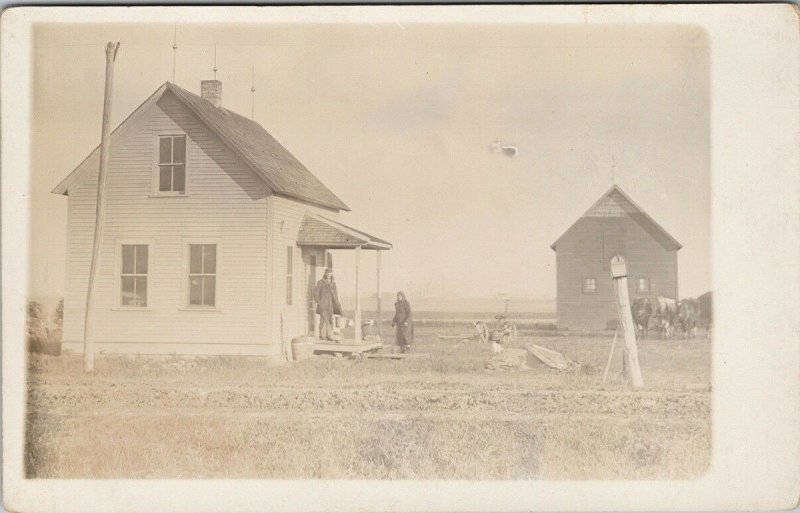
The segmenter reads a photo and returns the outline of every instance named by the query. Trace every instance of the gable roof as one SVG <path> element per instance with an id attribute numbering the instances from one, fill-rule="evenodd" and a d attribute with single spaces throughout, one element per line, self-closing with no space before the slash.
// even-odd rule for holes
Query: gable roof
<path id="1" fill-rule="evenodd" d="M 681 249 L 682 245 L 674 238 L 660 225 L 615 184 L 604 194 L 549 247 L 555 251 L 558 243 L 582 218 L 591 217 L 620 217 L 629 216 L 640 218 L 646 223 L 653 227 L 659 233 L 663 235 L 668 244 L 676 250 Z"/>
<path id="2" fill-rule="evenodd" d="M 297 238 L 298 246 L 320 246 L 332 249 L 340 249 L 360 247 L 367 249 L 392 249 L 392 244 L 386 241 L 336 221 L 313 213 L 307 212 L 304 216 Z"/>
<path id="3" fill-rule="evenodd" d="M 124 121 L 112 132 L 112 137 L 132 120 L 143 107 L 154 102 L 167 92 L 171 92 L 213 132 L 229 149 L 243 160 L 275 193 L 337 210 L 350 210 L 348 206 L 331 191 L 260 125 L 254 121 L 226 109 L 216 107 L 210 102 L 167 81 Z M 59 194 L 68 194 L 68 186 L 75 181 L 74 175 L 81 167 L 83 162 L 51 192 Z M 95 152 L 99 152 L 99 145 L 85 161 L 93 156 Z"/>

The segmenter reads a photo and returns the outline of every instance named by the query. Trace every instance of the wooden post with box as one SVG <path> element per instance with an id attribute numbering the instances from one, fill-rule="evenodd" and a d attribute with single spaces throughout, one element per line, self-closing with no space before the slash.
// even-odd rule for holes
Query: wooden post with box
<path id="1" fill-rule="evenodd" d="M 639 364 L 635 330 L 629 298 L 627 279 L 627 265 L 625 259 L 619 255 L 615 255 L 611 261 L 612 280 L 614 284 L 618 314 L 618 325 L 622 332 L 624 341 L 623 362 L 623 374 L 634 388 L 643 388 L 643 381 Z"/>

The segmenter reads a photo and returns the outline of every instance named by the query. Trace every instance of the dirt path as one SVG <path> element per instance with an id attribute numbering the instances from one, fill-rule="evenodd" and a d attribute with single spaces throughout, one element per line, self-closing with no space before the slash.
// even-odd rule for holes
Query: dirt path
<path id="1" fill-rule="evenodd" d="M 666 417 L 707 417 L 710 409 L 710 395 L 706 392 L 647 391 L 637 392 L 570 390 L 521 391 L 504 388 L 489 390 L 463 384 L 457 389 L 450 387 L 440 388 L 421 383 L 377 384 L 365 387 L 312 388 L 227 386 L 197 386 L 193 384 L 130 383 L 98 384 L 38 383 L 29 390 L 29 404 L 32 409 L 61 414 L 119 410 L 138 411 L 153 409 L 167 410 L 235 408 L 243 412 L 298 412 L 358 411 L 363 413 L 395 411 L 420 411 L 485 413 L 600 415 L 604 414 L 627 415 L 651 414 Z"/>

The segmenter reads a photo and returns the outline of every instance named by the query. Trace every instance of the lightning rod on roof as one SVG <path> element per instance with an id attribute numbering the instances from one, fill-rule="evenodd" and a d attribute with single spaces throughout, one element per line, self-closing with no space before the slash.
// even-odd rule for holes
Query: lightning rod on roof
<path id="1" fill-rule="evenodd" d="M 214 66 L 213 70 L 214 74 L 214 80 L 218 79 L 216 75 L 218 70 L 217 65 L 217 46 L 215 43 L 214 48 Z"/>
<path id="2" fill-rule="evenodd" d="M 178 46 L 177 45 L 177 24 L 174 25 L 173 42 L 173 47 L 172 45 L 173 53 L 173 57 L 172 78 L 172 82 L 175 83 L 176 65 L 176 54 Z"/>
<path id="3" fill-rule="evenodd" d="M 254 113 L 255 91 L 255 79 L 254 66 L 252 67 L 252 71 L 251 94 L 251 119 L 254 119 Z"/>

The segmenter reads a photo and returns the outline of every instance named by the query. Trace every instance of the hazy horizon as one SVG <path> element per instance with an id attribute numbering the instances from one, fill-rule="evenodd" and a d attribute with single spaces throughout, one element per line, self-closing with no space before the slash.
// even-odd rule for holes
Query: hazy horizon
<path id="1" fill-rule="evenodd" d="M 382 291 L 406 290 L 410 297 L 492 298 L 502 293 L 521 298 L 548 300 L 555 297 L 555 255 L 549 246 L 615 182 L 684 246 L 679 252 L 680 292 L 693 297 L 711 289 L 708 52 L 704 31 L 690 26 L 422 25 L 230 25 L 177 26 L 176 84 L 199 94 L 199 80 L 213 78 L 215 43 L 224 107 L 250 117 L 253 65 L 255 69 L 255 118 L 351 208 L 340 220 L 395 244 L 383 257 Z M 35 28 L 34 52 L 31 258 L 30 295 L 60 297 L 64 290 L 66 198 L 49 193 L 98 144 L 103 100 L 104 43 L 119 40 L 112 125 L 116 126 L 163 82 L 172 81 L 173 25 L 90 25 L 46 24 Z M 340 294 L 352 298 L 354 281 L 352 252 L 334 251 Z M 374 254 L 363 251 L 362 295 L 375 292 Z M 497 138 L 520 149 L 515 159 L 488 150 Z"/>

